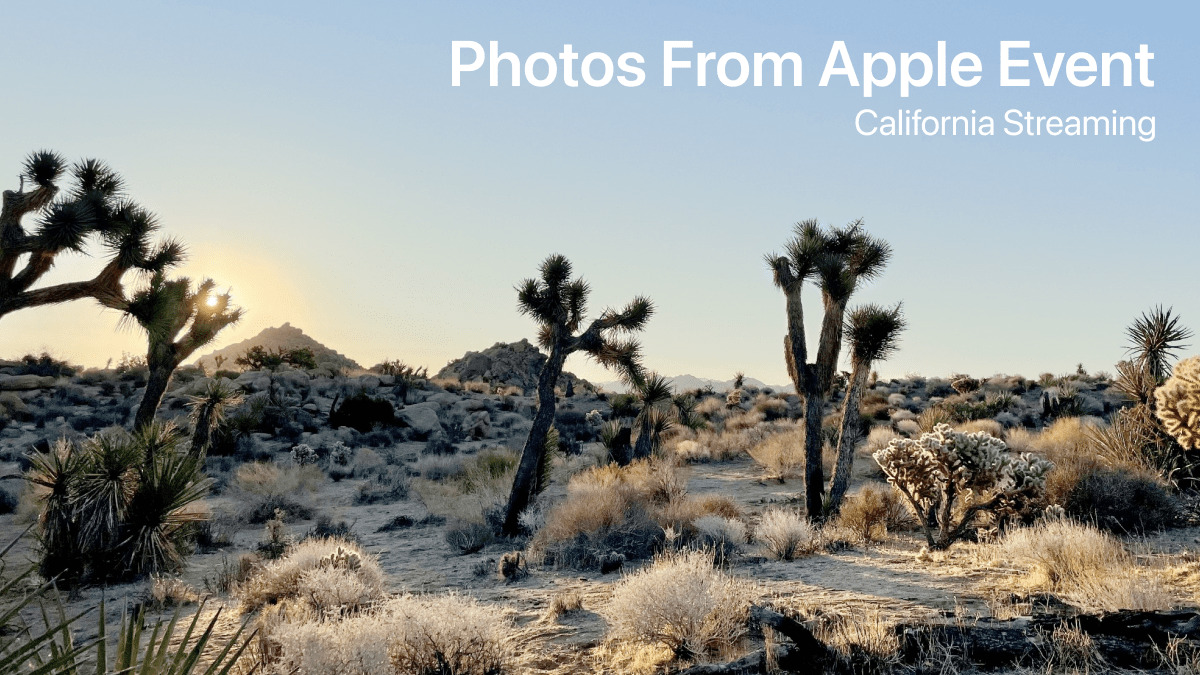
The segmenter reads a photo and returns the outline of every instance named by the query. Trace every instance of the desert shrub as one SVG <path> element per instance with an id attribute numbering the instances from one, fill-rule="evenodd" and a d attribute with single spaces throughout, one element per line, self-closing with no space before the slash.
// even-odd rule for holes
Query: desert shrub
<path id="1" fill-rule="evenodd" d="M 362 504 L 390 503 L 406 499 L 410 488 L 410 481 L 405 471 L 400 467 L 386 466 L 373 477 L 365 481 L 360 485 L 355 497 L 355 503 Z"/>
<path id="2" fill-rule="evenodd" d="M 353 542 L 335 538 L 305 540 L 292 546 L 282 558 L 260 566 L 236 591 L 244 612 L 255 611 L 265 606 L 290 600 L 305 604 L 320 612 L 332 610 L 347 611 L 364 607 L 383 598 L 385 594 L 383 572 L 377 561 Z"/>
<path id="3" fill-rule="evenodd" d="M 685 500 L 684 482 L 675 466 L 667 463 L 642 460 L 624 467 L 609 465 L 586 470 L 571 478 L 567 487 L 567 497 L 550 510 L 530 545 L 531 550 L 548 562 L 582 568 L 596 568 L 602 555 L 613 552 L 630 559 L 649 558 L 664 540 L 663 526 L 678 526 L 673 506 Z"/>
<path id="4" fill-rule="evenodd" d="M 1179 361 L 1175 366 L 1171 376 L 1155 391 L 1156 413 L 1168 433 L 1186 450 L 1200 449 L 1200 357 L 1192 357 Z"/>
<path id="5" fill-rule="evenodd" d="M 353 533 L 353 524 L 343 519 L 335 520 L 327 514 L 322 514 L 317 517 L 313 527 L 304 535 L 303 539 L 318 539 L 335 538 L 350 541 L 357 541 L 357 537 Z"/>
<path id="6" fill-rule="evenodd" d="M 696 531 L 696 542 L 703 548 L 713 550 L 720 561 L 725 560 L 741 551 L 747 541 L 747 529 L 745 524 L 741 519 L 728 518 L 717 515 L 705 515 L 693 520 L 693 526 Z"/>
<path id="7" fill-rule="evenodd" d="M 1147 405 L 1140 404 L 1118 411 L 1107 426 L 1098 426 L 1088 431 L 1088 439 L 1092 446 L 1091 451 L 1104 460 L 1106 465 L 1124 467 L 1156 474 L 1165 481 L 1178 484 L 1191 484 L 1197 481 L 1198 466 L 1194 458 L 1167 434 Z"/>
<path id="8" fill-rule="evenodd" d="M 177 576 L 157 575 L 152 575 L 150 580 L 149 601 L 152 607 L 158 610 L 180 607 L 199 603 L 202 599 L 202 595 Z"/>
<path id="9" fill-rule="evenodd" d="M 460 477 L 466 473 L 465 458 L 455 455 L 422 455 L 411 467 L 413 472 L 428 480 L 439 481 Z"/>
<path id="10" fill-rule="evenodd" d="M 494 534 L 491 528 L 484 523 L 464 522 L 452 524 L 448 526 L 444 537 L 447 544 L 455 554 L 462 555 L 478 552 L 494 540 Z"/>
<path id="11" fill-rule="evenodd" d="M 997 550 L 997 556 L 1010 563 L 1028 569 L 1029 573 L 1021 578 L 1026 590 L 1054 592 L 1090 611 L 1115 611 L 1121 609 L 1163 610 L 1173 604 L 1170 595 L 1156 579 L 1145 574 L 1116 538 L 1091 526 L 1079 524 L 1067 519 L 1056 518 L 1045 520 L 1034 526 L 1014 529 L 1006 534 Z"/>
<path id="12" fill-rule="evenodd" d="M 330 412 L 329 423 L 331 428 L 349 427 L 363 433 L 368 432 L 378 426 L 387 426 L 395 424 L 395 409 L 392 403 L 386 400 L 373 398 L 363 390 L 346 398 Z"/>
<path id="13" fill-rule="evenodd" d="M 804 462 L 804 430 L 800 425 L 786 431 L 773 434 L 752 447 L 749 451 L 750 456 L 762 467 L 767 478 L 783 481 L 794 476 L 796 468 Z"/>
<path id="14" fill-rule="evenodd" d="M 614 586 L 609 602 L 599 611 L 609 623 L 611 640 L 625 640 L 649 644 L 662 644 L 679 657 L 698 659 L 727 654 L 746 636 L 749 607 L 754 594 L 753 585 L 714 568 L 711 554 L 699 551 L 685 551 L 659 558 L 654 564 L 624 578 Z"/>
<path id="15" fill-rule="evenodd" d="M 751 410 L 762 414 L 765 420 L 769 421 L 779 419 L 786 416 L 788 408 L 787 402 L 781 398 L 773 397 L 764 394 L 760 394 L 755 399 Z"/>
<path id="16" fill-rule="evenodd" d="M 12 372 L 17 375 L 33 375 L 45 377 L 71 377 L 80 369 L 64 361 L 53 358 L 49 353 L 44 352 L 39 355 L 28 354 L 21 357 L 18 365 Z"/>
<path id="17" fill-rule="evenodd" d="M 516 650 L 510 623 L 501 611 L 467 597 L 455 595 L 425 596 L 406 595 L 387 601 L 372 611 L 334 621 L 302 622 L 284 622 L 273 629 L 271 639 L 279 648 L 277 671 L 305 675 L 324 675 L 330 673 L 350 675 L 497 675 L 511 671 Z"/>
<path id="18" fill-rule="evenodd" d="M 747 454 L 751 448 L 782 428 L 786 429 L 792 426 L 781 423 L 771 423 L 742 428 L 715 430 L 702 430 L 695 432 L 683 432 L 667 443 L 668 454 L 688 462 L 727 461 Z"/>
<path id="19" fill-rule="evenodd" d="M 319 468 L 313 465 L 280 465 L 269 462 L 254 462 L 239 466 L 234 475 L 234 486 L 243 505 L 243 518 L 252 523 L 263 523 L 274 516 L 277 509 L 283 511 L 288 519 L 307 519 L 312 517 L 314 510 L 312 495 L 324 479 L 324 475 Z"/>
<path id="20" fill-rule="evenodd" d="M 888 477 L 888 481 L 900 492 L 914 510 L 931 548 L 946 548 L 972 528 L 978 516 L 985 513 L 1000 517 L 1021 509 L 1041 496 L 1044 491 L 1047 474 L 1054 465 L 1031 454 L 1011 454 L 1003 441 L 982 432 L 967 434 L 955 431 L 947 425 L 938 425 L 933 432 L 924 434 L 918 439 L 896 439 L 873 456 Z"/>
<path id="21" fill-rule="evenodd" d="M 208 516 L 202 502 L 211 482 L 204 476 L 201 459 L 187 454 L 182 435 L 173 425 L 155 423 L 135 435 L 116 428 L 76 444 L 63 438 L 45 452 L 34 453 L 27 478 L 39 507 L 38 532 L 41 575 L 67 585 L 80 581 L 104 581 L 179 570 L 189 553 L 196 525 Z"/>
<path id="22" fill-rule="evenodd" d="M 977 419 L 979 420 L 968 421 L 954 426 L 955 430 L 964 433 L 970 433 L 983 432 L 1000 439 L 1004 437 L 1004 427 L 999 423 L 992 419 Z"/>
<path id="23" fill-rule="evenodd" d="M 579 611 L 583 609 L 583 601 L 582 597 L 578 592 L 572 591 L 562 591 L 554 594 L 547 609 L 546 614 L 549 620 L 554 621 L 563 616 Z"/>
<path id="24" fill-rule="evenodd" d="M 386 460 L 377 452 L 369 448 L 362 448 L 356 452 L 354 457 L 349 464 L 354 477 L 359 478 L 363 478 L 380 473 L 388 465 Z"/>
<path id="25" fill-rule="evenodd" d="M 0 515 L 14 513 L 17 509 L 20 501 L 18 493 L 12 491 L 6 487 L 0 486 Z"/>
<path id="26" fill-rule="evenodd" d="M 903 529 L 912 524 L 912 516 L 909 509 L 895 492 L 872 485 L 866 485 L 857 493 L 847 498 L 840 510 L 835 524 L 853 532 L 865 543 L 880 541 L 885 538 L 888 533 Z"/>
<path id="27" fill-rule="evenodd" d="M 938 425 L 945 424 L 951 424 L 956 421 L 951 413 L 943 407 L 936 406 L 932 406 L 918 415 L 916 422 L 920 431 L 925 433 L 932 432 Z"/>
<path id="28" fill-rule="evenodd" d="M 1139 533 L 1151 530 L 1159 530 L 1175 524 L 1179 515 L 1179 507 L 1175 499 L 1155 476 L 1116 469 L 1096 468 L 1082 473 L 1060 503 L 1068 514 L 1102 528 L 1120 533 Z"/>
<path id="29" fill-rule="evenodd" d="M 697 512 L 702 515 L 714 515 L 729 519 L 744 520 L 744 512 L 734 499 L 725 495 L 707 494 L 693 498 L 697 505 Z"/>
<path id="30" fill-rule="evenodd" d="M 724 420 L 724 431 L 729 432 L 734 432 L 753 428 L 764 422 L 766 416 L 760 411 L 753 410 L 747 412 L 730 415 Z"/>
<path id="31" fill-rule="evenodd" d="M 236 364 L 248 370 L 275 370 L 286 364 L 296 368 L 311 370 L 317 367 L 316 359 L 313 350 L 304 347 L 296 348 L 282 348 L 268 349 L 260 345 L 252 347 L 242 355 L 235 359 Z"/>
<path id="32" fill-rule="evenodd" d="M 818 542 L 817 532 L 807 520 L 793 510 L 774 508 L 764 512 L 755 532 L 755 538 L 771 557 L 782 560 L 791 560 L 800 555 L 814 551 Z"/>

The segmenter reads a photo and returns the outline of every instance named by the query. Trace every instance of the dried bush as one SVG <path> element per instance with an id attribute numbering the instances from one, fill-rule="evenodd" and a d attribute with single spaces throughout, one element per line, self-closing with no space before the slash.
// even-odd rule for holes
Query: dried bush
<path id="1" fill-rule="evenodd" d="M 338 620 L 284 622 L 274 627 L 270 637 L 279 650 L 276 671 L 304 675 L 325 675 L 331 673 L 347 675 L 497 675 L 510 672 L 515 651 L 509 622 L 501 611 L 466 597 L 455 595 L 427 596 L 405 595 L 388 601 L 372 611 Z"/>
<path id="2" fill-rule="evenodd" d="M 599 611 L 610 625 L 610 639 L 664 645 L 677 656 L 696 659 L 729 653 L 746 635 L 749 606 L 755 589 L 749 582 L 737 579 L 714 567 L 711 554 L 698 551 L 685 551 L 657 559 L 653 564 L 625 577 L 614 587 L 609 602 Z"/>
<path id="3" fill-rule="evenodd" d="M 410 482 L 406 473 L 401 467 L 391 466 L 386 466 L 374 477 L 367 480 L 360 485 L 355 497 L 356 504 L 363 504 L 391 503 L 407 498 L 410 486 Z"/>
<path id="4" fill-rule="evenodd" d="M 384 574 L 377 561 L 354 543 L 344 540 L 329 538 L 307 540 L 291 546 L 282 558 L 259 567 L 236 591 L 244 611 L 255 611 L 267 605 L 293 600 L 303 603 L 320 612 L 332 610 L 347 611 L 358 609 L 384 598 Z"/>
<path id="5" fill-rule="evenodd" d="M 888 477 L 888 481 L 903 495 L 916 514 L 931 548 L 945 549 L 969 531 L 980 514 L 987 513 L 1000 517 L 1023 508 L 1041 495 L 1052 463 L 1027 453 L 1019 454 L 1010 453 L 1003 441 L 982 432 L 967 434 L 955 431 L 947 425 L 938 425 L 933 432 L 924 434 L 918 439 L 896 439 L 873 456 Z"/>
<path id="6" fill-rule="evenodd" d="M 696 519 L 693 523 L 696 533 L 696 540 L 701 547 L 713 550 L 721 561 L 733 555 L 739 553 L 747 542 L 747 529 L 745 523 L 739 519 L 727 518 L 716 515 L 706 515 Z"/>
<path id="7" fill-rule="evenodd" d="M 289 519 L 308 519 L 314 514 L 312 495 L 325 478 L 323 472 L 315 465 L 280 465 L 269 462 L 253 462 L 241 465 L 236 471 L 233 484 L 243 505 L 243 515 L 250 523 L 263 523 L 273 517 L 277 509 L 284 511 Z"/>
<path id="8" fill-rule="evenodd" d="M 765 511 L 755 531 L 755 538 L 772 557 L 783 560 L 791 560 L 802 554 L 814 552 L 818 542 L 817 533 L 807 519 L 791 510 L 777 508 Z"/>
<path id="9" fill-rule="evenodd" d="M 452 551 L 459 555 L 463 555 L 478 552 L 494 540 L 494 534 L 491 528 L 482 523 L 467 522 L 448 525 L 445 535 L 445 541 Z"/>
<path id="10" fill-rule="evenodd" d="M 1178 522 L 1180 509 L 1176 500 L 1154 475 L 1117 469 L 1097 468 L 1082 472 L 1060 503 L 1068 514 L 1107 530 L 1119 533 L 1139 533 L 1166 528 Z"/>
<path id="11" fill-rule="evenodd" d="M 1186 450 L 1200 449 L 1200 357 L 1191 357 L 1178 362 L 1175 366 L 1171 377 L 1155 391 L 1156 413 L 1167 431 Z"/>
<path id="12" fill-rule="evenodd" d="M 794 476 L 797 468 L 804 462 L 804 440 L 805 432 L 803 427 L 797 426 L 789 430 L 771 435 L 751 448 L 749 454 L 764 470 L 766 478 L 783 481 Z"/>
<path id="13" fill-rule="evenodd" d="M 1027 590 L 1053 592 L 1079 605 L 1087 611 L 1115 611 L 1121 609 L 1159 610 L 1169 608 L 1173 603 L 1170 595 L 1156 578 L 1146 575 L 1116 538 L 1095 528 L 1066 519 L 1057 518 L 1043 521 L 1034 526 L 1015 529 L 1006 534 L 996 552 L 998 558 L 1030 570 L 1021 580 Z"/>
<path id="14" fill-rule="evenodd" d="M 882 541 L 888 533 L 907 528 L 914 524 L 910 510 L 894 491 L 871 485 L 866 485 L 857 493 L 849 497 L 844 503 L 835 522 L 837 526 L 847 529 L 854 533 L 865 543 Z"/>
<path id="15" fill-rule="evenodd" d="M 572 477 L 567 486 L 567 497 L 550 510 L 530 545 L 530 550 L 547 562 L 586 569 L 598 566 L 601 555 L 615 552 L 629 559 L 643 559 L 651 556 L 664 540 L 663 526 L 677 525 L 678 507 L 686 499 L 685 482 L 676 467 L 669 463 L 641 460 L 624 467 L 608 465 L 587 470 Z"/>
<path id="16" fill-rule="evenodd" d="M 149 597 L 150 603 L 155 609 L 160 610 L 196 604 L 203 599 L 199 593 L 180 578 L 175 576 L 152 575 L 150 583 Z"/>

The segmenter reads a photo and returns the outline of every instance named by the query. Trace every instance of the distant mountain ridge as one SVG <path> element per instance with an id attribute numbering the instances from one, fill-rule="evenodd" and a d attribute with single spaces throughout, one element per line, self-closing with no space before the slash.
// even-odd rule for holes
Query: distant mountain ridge
<path id="1" fill-rule="evenodd" d="M 722 380 L 698 377 L 688 374 L 684 374 L 667 378 L 676 393 L 681 393 L 711 387 L 714 392 L 728 392 L 734 388 L 734 379 Z M 794 387 L 790 384 L 784 385 L 770 385 L 751 377 L 745 377 L 744 386 L 760 389 L 768 388 L 780 393 L 790 393 L 794 391 Z M 616 380 L 598 383 L 603 389 L 614 392 L 623 392 L 628 389 L 623 381 Z"/>
<path id="2" fill-rule="evenodd" d="M 266 328 L 255 336 L 200 357 L 196 362 L 210 372 L 219 368 L 237 369 L 236 360 L 254 346 L 261 346 L 268 350 L 306 348 L 313 351 L 318 366 L 333 367 L 350 371 L 363 370 L 357 362 L 326 346 L 304 333 L 302 329 L 285 322 L 282 326 Z M 222 365 L 216 365 L 219 359 Z"/>

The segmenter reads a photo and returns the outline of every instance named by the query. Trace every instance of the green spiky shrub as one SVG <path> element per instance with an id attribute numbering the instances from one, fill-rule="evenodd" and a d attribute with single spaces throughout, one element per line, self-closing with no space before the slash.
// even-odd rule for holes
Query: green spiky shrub
<path id="1" fill-rule="evenodd" d="M 49 451 L 33 455 L 28 479 L 41 499 L 42 510 L 37 525 L 40 548 L 39 570 L 44 578 L 57 578 L 60 584 L 103 582 L 179 570 L 188 554 L 196 525 L 207 516 L 199 503 L 206 496 L 211 481 L 203 474 L 201 458 L 188 454 L 182 434 L 172 424 L 154 423 L 135 434 L 111 428 L 79 444 L 60 439 Z"/>

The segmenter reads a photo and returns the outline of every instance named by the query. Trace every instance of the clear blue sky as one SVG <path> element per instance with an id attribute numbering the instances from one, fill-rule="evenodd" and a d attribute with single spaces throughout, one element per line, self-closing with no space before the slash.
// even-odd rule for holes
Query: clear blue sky
<path id="1" fill-rule="evenodd" d="M 895 247 L 894 263 L 860 300 L 905 302 L 911 328 L 884 374 L 1067 371 L 1080 361 L 1092 370 L 1109 369 L 1122 355 L 1123 325 L 1156 302 L 1175 306 L 1190 326 L 1200 329 L 1197 212 L 1198 11 L 1189 3 L 1031 2 L 714 3 L 408 2 L 350 3 L 121 3 L 116 7 L 50 2 L 8 6 L 0 55 L 8 66 L 0 143 L 2 187 L 12 189 L 21 158 L 35 147 L 105 159 L 126 175 L 130 191 L 193 249 L 187 272 L 231 284 L 248 317 L 221 344 L 287 320 L 365 364 L 396 357 L 437 368 L 465 351 L 535 334 L 529 320 L 516 314 L 514 286 L 549 252 L 564 252 L 594 286 L 593 310 L 645 292 L 659 308 L 644 337 L 647 363 L 658 371 L 726 378 L 738 369 L 770 382 L 783 383 L 783 302 L 761 260 L 786 240 L 793 221 L 812 217 L 839 224 L 858 217 Z M 863 138 L 854 131 L 853 115 L 863 107 L 1000 115 L 1009 107 L 1060 115 L 1121 113 L 1156 116 L 1156 138 Z M 450 87 L 451 40 L 494 41 L 523 56 L 535 51 L 639 51 L 647 57 L 647 83 L 637 88 L 487 87 L 480 76 Z M 832 41 L 846 40 L 850 51 L 935 51 L 937 39 L 982 57 L 985 81 L 972 89 L 926 87 L 901 100 L 894 85 L 868 100 L 850 86 L 815 86 Z M 1152 88 L 997 87 L 1000 40 L 1029 40 L 1041 51 L 1134 51 L 1143 42 L 1155 53 Z M 13 314 L 0 325 L 0 355 L 43 349 L 90 365 L 144 349 L 140 335 L 115 331 L 117 316 L 80 303 Z M 803 88 L 661 87 L 662 41 L 689 40 L 710 51 L 798 51 L 806 62 Z M 59 264 L 56 279 L 84 274 L 98 263 L 82 259 Z M 574 360 L 568 367 L 603 380 L 603 372 Z"/>

